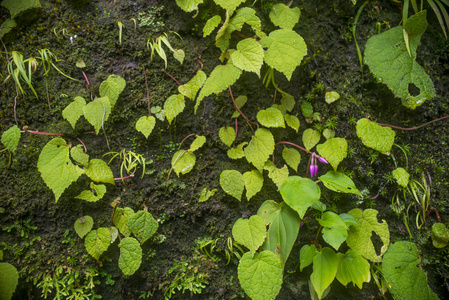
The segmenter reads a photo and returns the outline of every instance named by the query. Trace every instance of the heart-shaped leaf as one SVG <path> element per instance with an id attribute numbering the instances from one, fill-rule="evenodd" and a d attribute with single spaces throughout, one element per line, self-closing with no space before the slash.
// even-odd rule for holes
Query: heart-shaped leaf
<path id="1" fill-rule="evenodd" d="M 319 186 L 315 182 L 310 179 L 297 176 L 291 176 L 286 180 L 285 180 L 280 189 L 280 191 L 284 201 L 293 209 L 298 212 L 299 216 L 303 218 L 306 211 L 314 202 L 319 200 L 321 193 Z"/>
<path id="2" fill-rule="evenodd" d="M 82 238 L 88 233 L 90 232 L 93 226 L 94 222 L 92 217 L 87 215 L 77 219 L 74 225 L 75 230 L 78 235 Z"/>
<path id="3" fill-rule="evenodd" d="M 98 261 L 102 253 L 106 251 L 110 245 L 111 237 L 111 231 L 107 228 L 98 228 L 97 230 L 93 230 L 89 232 L 85 238 L 85 246 L 88 253 Z"/>
<path id="4" fill-rule="evenodd" d="M 123 274 L 129 276 L 135 273 L 140 266 L 142 257 L 142 250 L 140 245 L 138 241 L 132 237 L 129 237 L 122 239 L 119 245 L 120 251 L 120 255 L 118 264 L 120 269 L 122 270 Z"/>
<path id="5" fill-rule="evenodd" d="M 321 137 L 321 136 L 320 132 L 309 128 L 304 131 L 302 137 L 303 143 L 305 147 L 307 150 L 311 150 L 319 141 Z"/>
<path id="6" fill-rule="evenodd" d="M 260 70 L 263 63 L 264 51 L 261 45 L 255 40 L 251 38 L 247 38 L 240 41 L 237 45 L 237 51 L 235 51 L 231 54 L 231 58 L 234 65 L 239 68 L 245 71 L 252 72 L 256 73 L 260 78 Z"/>
<path id="7" fill-rule="evenodd" d="M 372 122 L 365 118 L 361 118 L 363 119 L 358 120 L 356 127 L 357 135 L 361 140 L 364 145 L 368 147 L 378 151 L 384 154 L 388 155 L 393 145 L 395 136 L 395 132 L 389 127 L 385 127 L 381 126 L 374 122 Z"/>
<path id="8" fill-rule="evenodd" d="M 130 217 L 128 221 L 128 226 L 131 231 L 137 238 L 141 244 L 148 240 L 157 230 L 159 225 L 158 223 L 149 212 L 141 210 L 137 212 Z"/>
<path id="9" fill-rule="evenodd" d="M 266 127 L 272 127 L 277 128 L 282 127 L 280 128 L 285 128 L 284 118 L 282 114 L 278 109 L 271 107 L 264 110 L 260 110 L 257 114 L 257 119 L 259 123 Z"/>
<path id="10" fill-rule="evenodd" d="M 235 198 L 241 201 L 241 196 L 242 196 L 245 184 L 243 175 L 239 172 L 235 170 L 224 170 L 220 175 L 220 185 L 225 192 Z"/>
<path id="11" fill-rule="evenodd" d="M 246 190 L 246 196 L 248 201 L 263 188 L 263 176 L 258 170 L 254 170 L 252 171 L 246 172 L 243 174 L 243 178 Z"/>
<path id="12" fill-rule="evenodd" d="M 317 150 L 319 154 L 327 160 L 335 170 L 336 170 L 340 162 L 347 156 L 347 152 L 348 146 L 346 139 L 342 138 L 331 138 L 324 143 L 317 146 Z"/>
<path id="13" fill-rule="evenodd" d="M 150 135 L 154 128 L 156 121 L 156 119 L 152 116 L 142 116 L 136 123 L 136 130 L 142 133 L 147 139 L 149 135 Z"/>
<path id="14" fill-rule="evenodd" d="M 239 244 L 243 245 L 249 249 L 253 255 L 257 250 L 263 243 L 265 239 L 266 235 L 266 229 L 265 224 L 262 218 L 257 215 L 253 215 L 248 219 L 243 219 L 241 218 L 237 220 L 232 229 L 232 234 L 234 238 Z"/>
<path id="15" fill-rule="evenodd" d="M 179 178 L 179 174 L 186 174 L 190 172 L 193 168 L 196 162 L 196 157 L 194 153 L 186 151 L 187 150 L 179 150 L 173 155 L 172 162 L 172 167 L 175 172 Z"/>

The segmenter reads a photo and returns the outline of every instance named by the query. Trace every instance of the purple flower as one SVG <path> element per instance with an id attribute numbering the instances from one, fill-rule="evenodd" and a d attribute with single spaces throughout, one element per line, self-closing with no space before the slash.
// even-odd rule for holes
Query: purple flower
<path id="1" fill-rule="evenodd" d="M 323 163 L 328 164 L 328 161 L 322 157 L 318 156 L 317 156 L 320 162 Z"/>
<path id="2" fill-rule="evenodd" d="M 322 163 L 328 164 L 327 160 L 313 152 L 312 154 L 311 163 L 309 168 L 310 172 L 310 176 L 312 177 L 316 176 L 318 172 L 318 168 L 317 159 Z"/>

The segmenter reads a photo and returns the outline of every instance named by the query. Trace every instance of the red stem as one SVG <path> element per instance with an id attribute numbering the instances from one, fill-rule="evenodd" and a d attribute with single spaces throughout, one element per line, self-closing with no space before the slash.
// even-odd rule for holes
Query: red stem
<path id="1" fill-rule="evenodd" d="M 36 131 L 26 130 L 26 132 L 34 134 L 43 135 L 50 135 L 65 136 L 64 134 L 60 133 L 56 133 L 40 132 Z"/>
<path id="2" fill-rule="evenodd" d="M 118 178 L 114 178 L 115 181 L 126 179 L 132 177 L 134 177 L 134 174 L 130 174 L 130 175 L 123 177 Z"/>
<path id="3" fill-rule="evenodd" d="M 437 209 L 433 208 L 431 209 L 429 209 L 426 214 L 425 217 L 427 218 L 429 214 L 433 211 L 435 212 L 437 218 L 439 223 L 443 222 L 441 220 L 441 218 Z"/>
<path id="4" fill-rule="evenodd" d="M 172 79 L 179 85 L 181 85 L 181 83 L 179 82 L 171 75 L 163 69 L 161 70 Z"/>
<path id="5" fill-rule="evenodd" d="M 85 73 L 84 72 L 83 70 L 82 72 L 89 88 L 91 92 L 94 96 L 95 98 L 96 96 L 96 95 L 93 90 L 91 85 L 90 84 L 90 83 Z"/>
<path id="6" fill-rule="evenodd" d="M 197 61 L 201 66 L 200 70 L 202 70 L 203 66 L 203 63 L 198 59 L 196 59 Z"/>
<path id="7" fill-rule="evenodd" d="M 418 129 L 425 126 L 430 124 L 444 119 L 449 118 L 449 115 L 442 117 L 425 123 L 421 125 L 408 128 L 401 127 L 387 124 L 379 123 L 377 124 L 385 127 L 389 127 L 400 130 L 409 131 L 413 130 Z"/>
<path id="8" fill-rule="evenodd" d="M 87 148 L 83 142 L 82 141 L 82 140 L 77 137 L 77 140 L 82 144 L 84 148 L 84 152 L 87 153 Z"/>
<path id="9" fill-rule="evenodd" d="M 180 144 L 178 148 L 178 152 L 179 151 L 184 141 L 191 136 L 195 135 L 197 134 L 193 133 L 191 134 L 190 134 L 183 139 Z"/>
<path id="10" fill-rule="evenodd" d="M 240 114 L 246 121 L 250 127 L 252 131 L 254 131 L 251 125 L 252 124 L 259 125 L 255 122 L 252 122 L 245 116 L 237 105 L 234 98 L 232 93 L 231 86 L 229 86 L 229 90 L 231 98 L 233 102 L 234 106 Z"/>

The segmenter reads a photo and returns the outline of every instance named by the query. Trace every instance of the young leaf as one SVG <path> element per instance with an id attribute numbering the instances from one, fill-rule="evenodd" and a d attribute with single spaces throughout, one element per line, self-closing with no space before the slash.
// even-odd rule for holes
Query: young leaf
<path id="1" fill-rule="evenodd" d="M 279 257 L 271 251 L 263 251 L 259 253 L 256 253 L 253 257 L 252 253 L 248 252 L 244 254 L 239 263 L 238 270 L 238 277 L 242 288 L 252 300 L 263 300 L 274 299 L 278 294 L 281 288 L 283 279 L 283 268 Z"/>
<path id="2" fill-rule="evenodd" d="M 180 94 L 176 95 L 171 96 L 165 101 L 164 106 L 164 112 L 165 110 L 166 117 L 169 123 L 170 124 L 175 117 L 184 110 L 185 106 L 185 103 L 184 96 Z"/>
<path id="3" fill-rule="evenodd" d="M 119 208 L 117 208 L 113 219 L 113 223 L 122 234 L 126 237 L 128 237 L 131 233 L 131 231 L 128 224 L 129 224 L 129 220 L 134 214 L 134 212 L 131 208 L 127 207 L 123 208 L 125 209 Z"/>
<path id="4" fill-rule="evenodd" d="M 72 102 L 63 110 L 62 114 L 65 119 L 70 123 L 73 129 L 75 129 L 75 127 L 77 120 L 84 114 L 83 109 L 86 104 L 86 103 L 85 99 L 79 96 L 75 97 L 73 102 Z"/>
<path id="5" fill-rule="evenodd" d="M 311 264 L 312 264 L 313 260 L 315 256 L 318 252 L 315 245 L 304 245 L 300 250 L 300 271 L 301 273 L 303 269 Z"/>
<path id="6" fill-rule="evenodd" d="M 120 269 L 122 270 L 123 274 L 129 276 L 135 273 L 140 266 L 142 257 L 142 250 L 140 245 L 138 241 L 131 237 L 127 237 L 120 241 L 119 245 L 120 251 L 120 255 L 118 264 Z"/>
<path id="7" fill-rule="evenodd" d="M 281 103 L 284 108 L 285 108 L 287 112 L 291 112 L 293 109 L 295 105 L 295 101 L 293 96 L 289 94 L 283 94 L 281 99 Z"/>
<path id="8" fill-rule="evenodd" d="M 207 78 L 207 76 L 203 71 L 199 70 L 195 76 L 187 83 L 178 87 L 178 92 L 188 98 L 192 100 L 194 100 L 199 90 L 203 85 Z"/>
<path id="9" fill-rule="evenodd" d="M 283 117 L 282 113 L 278 109 L 270 107 L 265 110 L 260 110 L 257 114 L 257 119 L 259 123 L 266 127 L 271 127 L 278 128 L 280 127 L 285 128 L 284 118 Z"/>
<path id="10" fill-rule="evenodd" d="M 241 95 L 235 99 L 235 100 L 237 107 L 240 109 L 246 104 L 247 100 L 247 96 Z M 231 117 L 232 118 L 236 118 L 240 116 L 240 114 L 236 109 Z"/>
<path id="11" fill-rule="evenodd" d="M 85 235 L 90 232 L 93 226 L 94 222 L 92 217 L 87 215 L 77 219 L 74 225 L 75 230 L 78 235 L 79 235 L 81 239 L 84 238 Z"/>
<path id="12" fill-rule="evenodd" d="M 203 0 L 176 0 L 177 5 L 183 10 L 186 12 L 191 12 L 197 10 L 198 10 L 198 5 L 203 3 Z"/>
<path id="13" fill-rule="evenodd" d="M 129 218 L 128 222 L 128 226 L 131 231 L 136 237 L 139 241 L 142 244 L 150 238 L 157 230 L 159 225 L 158 223 L 149 212 L 142 210 L 137 212 Z"/>
<path id="14" fill-rule="evenodd" d="M 225 127 L 221 127 L 219 131 L 219 137 L 222 142 L 229 147 L 231 147 L 235 139 L 235 130 L 233 127 L 227 126 Z"/>
<path id="15" fill-rule="evenodd" d="M 229 86 L 234 84 L 243 72 L 239 68 L 235 67 L 230 61 L 225 65 L 220 65 L 216 66 L 207 79 L 204 84 L 202 88 L 196 101 L 195 113 L 199 106 L 199 105 L 204 98 L 214 93 L 217 94 L 228 88 Z"/>
<path id="16" fill-rule="evenodd" d="M 8 263 L 2 262 L 0 262 L 0 299 L 8 300 L 12 299 L 13 295 L 18 284 L 19 276 L 19 274 L 16 268 L 12 265 Z"/>
<path id="17" fill-rule="evenodd" d="M 102 82 L 99 88 L 100 96 L 103 97 L 108 97 L 110 102 L 110 106 L 112 110 L 113 109 L 120 94 L 124 89 L 126 85 L 126 81 L 122 77 L 115 75 L 112 75 L 108 76 L 107 80 Z"/>
<path id="18" fill-rule="evenodd" d="M 89 155 L 85 153 L 84 152 L 84 147 L 80 144 L 76 146 L 71 148 L 70 153 L 70 155 L 74 161 L 81 165 L 86 166 L 89 164 Z"/>
<path id="19" fill-rule="evenodd" d="M 348 147 L 346 139 L 342 138 L 331 138 L 324 143 L 317 146 L 318 153 L 330 163 L 332 167 L 336 170 L 339 164 L 347 155 L 347 149 Z"/>
<path id="20" fill-rule="evenodd" d="M 84 115 L 88 122 L 93 125 L 97 134 L 104 124 L 110 115 L 111 109 L 110 103 L 108 97 L 101 97 L 103 98 L 98 98 L 84 106 L 83 109 Z"/>
<path id="21" fill-rule="evenodd" d="M 135 126 L 137 131 L 141 132 L 147 139 L 149 135 L 150 135 L 154 128 L 156 121 L 156 119 L 152 116 L 143 116 L 137 121 Z"/>
<path id="22" fill-rule="evenodd" d="M 106 186 L 104 185 L 95 185 L 92 181 L 90 185 L 91 190 L 85 190 L 83 191 L 77 196 L 75 198 L 83 200 L 90 202 L 95 202 L 99 200 L 103 197 L 106 192 Z M 94 190 L 95 194 L 91 191 Z"/>
<path id="23" fill-rule="evenodd" d="M 337 253 L 338 267 L 336 276 L 337 280 L 345 286 L 350 282 L 352 282 L 360 288 L 361 290 L 363 286 L 363 282 L 369 282 L 371 278 L 370 266 L 367 260 L 352 250 L 348 250 L 345 254 Z"/>
<path id="24" fill-rule="evenodd" d="M 16 126 L 18 125 L 14 125 L 3 133 L 1 139 L 1 141 L 6 148 L 13 153 L 14 153 L 17 148 L 20 138 L 21 134 L 20 129 Z"/>
<path id="25" fill-rule="evenodd" d="M 421 260 L 416 245 L 407 241 L 398 241 L 390 246 L 382 261 L 382 269 L 385 279 L 389 285 L 389 289 L 395 299 L 402 300 L 408 299 L 427 300 L 438 299 L 437 295 L 432 291 L 427 283 L 427 275 L 418 265 Z"/>
<path id="26" fill-rule="evenodd" d="M 235 170 L 224 170 L 220 175 L 220 185 L 225 192 L 240 201 L 241 201 L 241 197 L 243 193 L 244 187 L 245 185 L 243 175 L 239 172 Z"/>
<path id="27" fill-rule="evenodd" d="M 309 128 L 304 131 L 302 137 L 303 143 L 305 147 L 307 150 L 311 150 L 319 141 L 321 137 L 321 136 L 320 132 Z"/>
<path id="28" fill-rule="evenodd" d="M 287 124 L 289 126 L 295 130 L 297 132 L 298 132 L 300 124 L 300 123 L 299 119 L 295 116 L 293 115 L 285 114 L 284 117 Z"/>
<path id="29" fill-rule="evenodd" d="M 114 177 L 112 172 L 110 168 L 107 164 L 107 163 L 100 159 L 94 159 L 90 160 L 89 165 L 83 170 L 85 171 L 87 176 L 92 180 L 96 182 L 107 183 L 115 184 Z"/>
<path id="30" fill-rule="evenodd" d="M 246 142 L 244 142 L 240 144 L 235 148 L 228 149 L 227 153 L 228 157 L 232 159 L 236 159 L 243 158 L 245 155 L 243 149 L 243 147 L 247 145 L 248 143 Z"/>
<path id="31" fill-rule="evenodd" d="M 293 209 L 298 212 L 300 218 L 303 218 L 306 211 L 314 202 L 319 200 L 321 193 L 319 186 L 315 182 L 310 179 L 297 176 L 290 176 L 283 184 L 280 189 L 281 194 L 284 201 Z"/>
<path id="32" fill-rule="evenodd" d="M 337 257 L 334 251 L 330 248 L 324 247 L 321 251 L 316 254 L 313 259 L 313 272 L 310 278 L 313 285 L 318 295 L 320 300 L 325 290 L 333 281 L 336 275 L 338 266 Z"/>
<path id="33" fill-rule="evenodd" d="M 207 188 L 203 188 L 203 189 L 200 194 L 200 196 L 198 202 L 204 202 L 208 200 L 209 200 L 210 197 L 214 196 L 217 191 L 217 189 L 214 189 L 210 190 Z"/>
<path id="34" fill-rule="evenodd" d="M 182 64 L 184 60 L 185 56 L 185 52 L 181 49 L 177 49 L 173 50 L 173 57 L 181 63 L 179 64 Z"/>
<path id="35" fill-rule="evenodd" d="M 240 41 L 237 45 L 237 51 L 235 51 L 231 54 L 231 58 L 234 65 L 239 68 L 245 71 L 252 72 L 256 73 L 260 78 L 260 70 L 263 63 L 264 51 L 261 45 L 255 40 L 251 38 L 247 38 Z"/>
<path id="36" fill-rule="evenodd" d="M 274 138 L 270 131 L 263 128 L 258 128 L 255 133 L 247 147 L 245 147 L 244 152 L 246 158 L 248 162 L 252 163 L 258 170 L 262 172 L 265 163 L 273 152 L 275 143 L 274 142 Z"/>
<path id="37" fill-rule="evenodd" d="M 340 96 L 337 92 L 333 91 L 329 92 L 326 92 L 325 97 L 325 99 L 326 103 L 330 104 L 334 102 L 340 98 Z"/>
<path id="38" fill-rule="evenodd" d="M 365 258 L 375 262 L 382 262 L 382 256 L 388 248 L 390 237 L 388 226 L 385 220 L 381 223 L 378 223 L 377 216 L 378 211 L 371 209 L 367 209 L 363 212 L 359 209 L 354 209 L 348 212 L 353 216 L 360 225 L 360 226 L 351 226 L 346 241 L 347 245 L 354 251 Z M 380 254 L 377 256 L 371 237 L 373 233 L 377 234 L 383 242 L 383 245 L 380 250 Z"/>
<path id="39" fill-rule="evenodd" d="M 324 130 L 322 134 L 323 134 L 323 135 L 326 139 L 327 140 L 335 137 L 335 131 L 331 129 L 327 128 L 325 129 Z"/>
<path id="40" fill-rule="evenodd" d="M 111 238 L 111 231 L 107 228 L 98 228 L 97 230 L 93 230 L 89 232 L 85 238 L 85 247 L 88 253 L 98 261 L 102 253 L 107 250 L 110 244 Z"/>
<path id="41" fill-rule="evenodd" d="M 246 189 L 246 196 L 248 201 L 263 188 L 263 175 L 257 170 L 253 170 L 251 171 L 245 172 L 243 175 L 244 184 Z"/>
<path id="42" fill-rule="evenodd" d="M 443 248 L 448 244 L 449 240 L 449 231 L 445 224 L 443 223 L 434 223 L 432 226 L 431 236 L 432 238 L 432 243 L 435 248 Z"/>
<path id="43" fill-rule="evenodd" d="M 392 174 L 398 185 L 403 186 L 401 187 L 406 188 L 409 182 L 409 180 L 410 174 L 403 168 L 400 167 L 392 171 Z"/>
<path id="44" fill-rule="evenodd" d="M 284 29 L 292 30 L 295 25 L 299 20 L 300 16 L 300 10 L 298 7 L 290 8 L 284 4 L 279 3 L 272 6 L 269 16 L 274 25 Z"/>
<path id="45" fill-rule="evenodd" d="M 425 26 L 416 26 L 416 32 L 409 30 L 409 41 L 411 57 L 408 53 L 404 39 L 403 26 L 397 26 L 377 35 L 373 35 L 367 42 L 365 48 L 364 57 L 365 63 L 369 66 L 370 70 L 377 79 L 388 86 L 395 96 L 401 98 L 402 104 L 410 109 L 414 109 L 426 101 L 435 97 L 435 90 L 432 81 L 425 71 L 416 61 L 416 53 L 422 34 L 427 26 L 426 15 L 426 10 L 416 14 L 409 18 L 406 24 L 407 28 L 411 27 L 415 24 L 424 23 Z M 420 90 L 419 95 L 415 96 L 411 95 L 409 88 L 414 85 Z"/>
<path id="46" fill-rule="evenodd" d="M 372 122 L 365 118 L 363 118 L 357 121 L 356 129 L 357 135 L 361 140 L 364 145 L 368 147 L 378 151 L 384 154 L 388 155 L 393 145 L 395 136 L 395 132 L 389 127 L 385 127 L 381 126 L 374 122 Z"/>
<path id="47" fill-rule="evenodd" d="M 205 136 L 199 136 L 197 135 L 195 139 L 192 143 L 188 151 L 193 152 L 197 150 L 203 146 L 206 141 L 206 140 Z"/>
<path id="48" fill-rule="evenodd" d="M 38 169 L 41 174 L 41 176 L 46 184 L 54 193 L 57 202 L 64 190 L 71 185 L 71 183 L 77 180 L 80 175 L 84 173 L 82 169 L 72 163 L 69 157 L 69 148 L 64 140 L 60 138 L 53 139 L 43 148 L 38 160 Z"/>
<path id="49" fill-rule="evenodd" d="M 268 173 L 269 178 L 273 180 L 279 190 L 282 185 L 284 181 L 288 178 L 289 174 L 288 167 L 285 165 L 281 168 L 280 169 L 276 167 L 272 161 L 268 160 L 265 164 L 263 169 L 268 170 L 269 174 Z"/>
<path id="50" fill-rule="evenodd" d="M 284 159 L 288 166 L 289 166 L 294 170 L 297 172 L 297 169 L 301 159 L 301 155 L 300 154 L 296 149 L 290 148 L 284 148 L 282 154 L 283 159 Z"/>
<path id="51" fill-rule="evenodd" d="M 179 178 L 179 174 L 185 174 L 190 172 L 193 168 L 196 162 L 196 157 L 194 153 L 186 151 L 187 150 L 179 150 L 173 155 L 172 162 L 172 167 L 175 172 Z"/>
<path id="52" fill-rule="evenodd" d="M 307 53 L 307 47 L 302 37 L 295 32 L 290 30 L 280 29 L 271 32 L 268 37 L 261 38 L 260 43 L 263 47 L 268 49 L 265 53 L 264 61 L 271 67 L 281 72 L 290 80 L 294 70 L 301 62 L 303 58 Z"/>
<path id="53" fill-rule="evenodd" d="M 257 215 L 253 215 L 248 219 L 243 219 L 241 218 L 237 220 L 232 229 L 232 234 L 237 243 L 243 245 L 249 249 L 253 255 L 257 250 L 263 243 L 265 239 L 266 235 L 266 228 L 263 219 Z"/>
<path id="54" fill-rule="evenodd" d="M 356 187 L 351 178 L 340 172 L 333 171 L 328 171 L 325 175 L 318 177 L 328 189 L 341 193 L 350 193 L 354 194 L 361 195 L 360 191 Z"/>
<path id="55" fill-rule="evenodd" d="M 272 200 L 266 200 L 260 207 L 257 213 L 264 221 L 265 225 L 269 225 L 268 235 L 263 246 L 263 250 L 268 250 L 280 256 L 282 265 L 284 265 L 298 236 L 300 221 L 298 214 L 283 202 L 279 204 Z"/>
<path id="56" fill-rule="evenodd" d="M 221 21 L 221 17 L 218 15 L 216 15 L 207 20 L 207 21 L 203 29 L 203 37 L 205 37 L 211 34 L 214 29 L 219 25 Z"/>

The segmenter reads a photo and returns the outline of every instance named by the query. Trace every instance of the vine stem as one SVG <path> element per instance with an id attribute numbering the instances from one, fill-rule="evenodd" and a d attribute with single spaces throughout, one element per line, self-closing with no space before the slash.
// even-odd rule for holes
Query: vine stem
<path id="1" fill-rule="evenodd" d="M 254 132 L 254 130 L 251 124 L 254 124 L 258 126 L 259 125 L 255 122 L 250 121 L 242 112 L 238 106 L 237 105 L 234 98 L 232 92 L 230 84 L 229 86 L 229 90 L 231 98 L 233 102 L 234 106 L 240 114 L 246 121 L 250 127 L 253 132 Z"/>
<path id="2" fill-rule="evenodd" d="M 116 181 L 117 181 L 129 178 L 134 177 L 134 174 L 130 174 L 130 175 L 122 177 L 116 178 L 113 179 Z"/>
<path id="3" fill-rule="evenodd" d="M 65 134 L 61 133 L 55 133 L 43 132 L 28 130 L 28 128 L 29 127 L 25 126 L 21 129 L 23 129 L 25 133 L 26 132 L 33 134 L 42 135 L 62 136 L 66 136 Z M 82 144 L 84 148 L 84 152 L 87 153 L 87 148 L 85 144 L 84 144 L 80 138 L 76 137 L 77 140 Z"/>
<path id="4" fill-rule="evenodd" d="M 172 79 L 179 85 L 180 85 L 182 84 L 178 81 L 170 74 L 163 69 L 161 70 Z"/>
<path id="5" fill-rule="evenodd" d="M 378 125 L 386 127 L 388 127 L 400 130 L 407 131 L 415 130 L 433 123 L 444 119 L 449 118 L 449 115 L 446 116 L 442 117 L 441 117 L 431 121 L 425 123 L 418 126 L 407 128 L 391 125 L 388 124 L 378 123 Z"/>
<path id="6" fill-rule="evenodd" d="M 190 137 L 194 135 L 198 135 L 196 133 L 192 133 L 192 134 L 187 135 L 181 142 L 178 148 L 178 152 L 180 149 L 180 148 L 185 140 Z"/>
<path id="7" fill-rule="evenodd" d="M 93 94 L 95 98 L 97 97 L 92 88 L 92 86 L 91 86 L 86 74 L 84 73 L 86 72 L 82 71 L 83 75 L 90 90 L 92 94 Z"/>
<path id="8" fill-rule="evenodd" d="M 148 112 L 150 117 L 151 116 L 150 105 L 150 97 L 148 85 L 147 79 L 146 72 L 144 64 L 142 64 L 145 80 L 147 96 L 148 108 Z"/>

